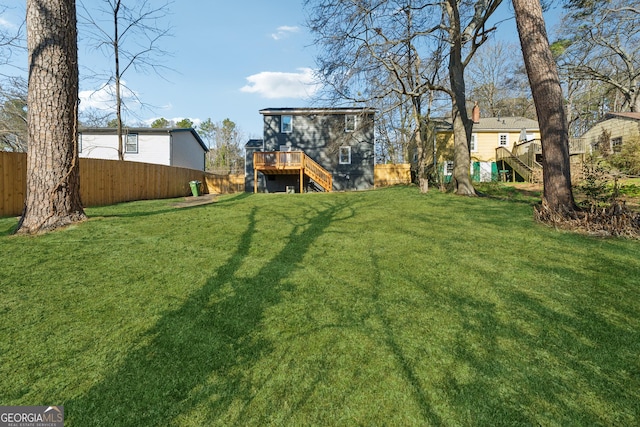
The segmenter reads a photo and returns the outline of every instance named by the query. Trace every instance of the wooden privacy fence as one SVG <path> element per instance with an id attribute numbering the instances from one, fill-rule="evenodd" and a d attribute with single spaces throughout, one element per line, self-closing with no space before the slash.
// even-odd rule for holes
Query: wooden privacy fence
<path id="1" fill-rule="evenodd" d="M 0 152 L 0 217 L 7 216 L 13 216 L 21 214 L 22 212 L 26 190 L 26 153 L 16 153 Z"/>
<path id="2" fill-rule="evenodd" d="M 229 176 L 212 175 L 201 171 L 146 163 L 82 158 L 80 162 L 80 185 L 81 199 L 84 206 L 99 206 L 137 200 L 171 198 L 191 195 L 189 182 L 196 180 L 202 182 L 204 193 L 226 193 L 244 190 L 244 176 L 233 175 Z M 0 152 L 0 216 L 14 216 L 22 213 L 26 191 L 26 153 L 18 153 Z"/>
<path id="3" fill-rule="evenodd" d="M 137 200 L 171 198 L 191 195 L 189 181 L 201 181 L 204 193 L 226 194 L 244 191 L 244 174 L 224 175 L 211 174 L 196 170 L 136 162 L 81 158 L 80 163 L 80 174 L 81 196 L 84 206 L 99 206 Z M 26 191 L 26 153 L 0 152 L 0 216 L 16 216 L 22 213 Z M 379 187 L 402 184 L 411 184 L 410 164 L 385 164 L 374 166 L 374 179 L 375 187 Z"/>
<path id="4" fill-rule="evenodd" d="M 204 184 L 208 193 L 225 194 L 240 192 L 244 192 L 245 182 L 245 178 L 244 174 L 235 174 L 223 175 L 206 173 Z"/>
<path id="5" fill-rule="evenodd" d="M 395 185 L 407 185 L 411 183 L 411 164 L 379 164 L 374 166 L 374 187 L 381 187 Z"/>

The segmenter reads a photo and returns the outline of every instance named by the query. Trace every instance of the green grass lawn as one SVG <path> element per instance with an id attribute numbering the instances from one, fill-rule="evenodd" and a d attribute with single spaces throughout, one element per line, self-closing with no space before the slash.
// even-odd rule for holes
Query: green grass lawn
<path id="1" fill-rule="evenodd" d="M 66 426 L 340 425 L 457 426 L 635 426 L 640 421 L 640 241 L 596 238 L 557 231 L 534 222 L 531 203 L 483 198 L 463 198 L 432 191 L 424 196 L 409 186 L 367 192 L 293 195 L 231 195 L 207 205 L 176 210 L 171 200 L 138 202 L 88 210 L 89 222 L 40 237 L 9 237 L 15 218 L 0 219 L 0 405 L 64 405 Z"/>

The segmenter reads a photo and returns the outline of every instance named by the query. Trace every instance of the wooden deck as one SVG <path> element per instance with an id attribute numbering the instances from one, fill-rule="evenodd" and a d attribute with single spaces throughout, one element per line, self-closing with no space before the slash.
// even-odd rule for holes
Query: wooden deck
<path id="1" fill-rule="evenodd" d="M 300 175 L 300 193 L 304 193 L 304 175 L 306 175 L 316 182 L 327 192 L 331 192 L 333 187 L 331 174 L 302 151 L 274 151 L 270 152 L 254 152 L 253 158 L 254 174 L 254 193 L 258 192 L 258 172 L 268 175 Z"/>
<path id="2" fill-rule="evenodd" d="M 539 139 L 516 143 L 511 151 L 505 147 L 500 147 L 496 148 L 496 161 L 503 164 L 502 169 L 504 169 L 505 162 L 526 181 L 531 182 L 542 181 L 542 165 L 536 160 L 542 153 L 542 145 Z M 584 139 L 574 138 L 569 139 L 569 150 L 571 156 L 583 155 L 588 151 Z"/>

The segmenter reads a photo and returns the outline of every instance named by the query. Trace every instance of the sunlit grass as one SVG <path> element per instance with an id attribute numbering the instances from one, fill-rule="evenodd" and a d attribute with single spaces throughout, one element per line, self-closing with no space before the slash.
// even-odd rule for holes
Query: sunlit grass
<path id="1" fill-rule="evenodd" d="M 357 193 L 224 196 L 214 204 L 184 209 L 174 209 L 172 201 L 146 201 L 88 210 L 91 220 L 74 228 L 38 237 L 7 236 L 16 219 L 0 219 L 2 262 L 0 266 L 0 405 L 64 405 L 68 426 L 249 425 L 634 425 L 640 414 L 640 244 L 635 241 L 591 238 L 553 230 L 533 222 L 531 204 L 487 198 L 464 198 L 432 192 L 422 196 L 415 188 L 399 188 Z"/>

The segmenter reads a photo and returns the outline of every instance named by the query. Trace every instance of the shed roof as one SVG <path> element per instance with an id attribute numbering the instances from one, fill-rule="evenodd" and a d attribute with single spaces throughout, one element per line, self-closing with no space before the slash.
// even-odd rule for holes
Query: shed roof
<path id="1" fill-rule="evenodd" d="M 605 119 L 616 117 L 627 118 L 636 120 L 640 120 L 640 113 L 638 112 L 619 112 L 615 113 L 610 113 L 606 114 Z"/>
<path id="2" fill-rule="evenodd" d="M 250 139 L 245 145 L 246 148 L 262 148 L 264 144 L 264 143 L 263 139 Z"/>

